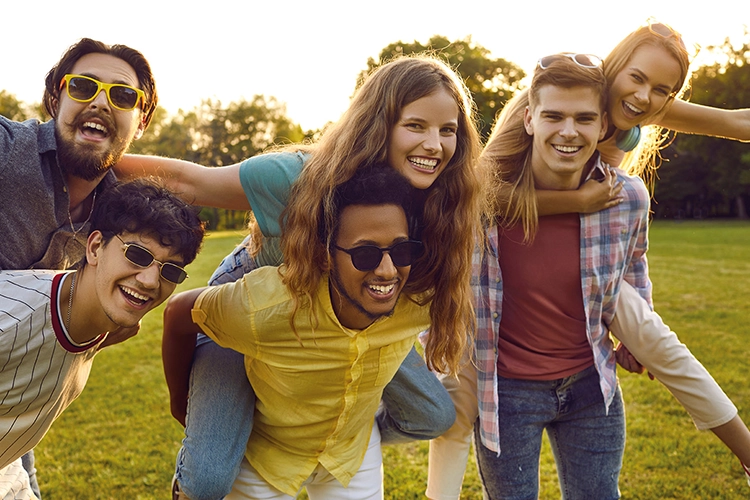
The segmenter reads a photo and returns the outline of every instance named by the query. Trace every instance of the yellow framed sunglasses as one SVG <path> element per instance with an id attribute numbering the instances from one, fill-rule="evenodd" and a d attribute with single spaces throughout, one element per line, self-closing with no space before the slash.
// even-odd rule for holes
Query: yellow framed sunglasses
<path id="1" fill-rule="evenodd" d="M 60 85 L 60 89 L 66 86 L 68 96 L 75 101 L 85 103 L 92 101 L 103 89 L 106 94 L 109 102 L 114 108 L 125 111 L 133 110 L 137 106 L 139 102 L 145 103 L 145 93 L 140 89 L 125 84 L 109 83 L 102 82 L 87 76 L 72 74 L 66 74 L 61 81 Z"/>

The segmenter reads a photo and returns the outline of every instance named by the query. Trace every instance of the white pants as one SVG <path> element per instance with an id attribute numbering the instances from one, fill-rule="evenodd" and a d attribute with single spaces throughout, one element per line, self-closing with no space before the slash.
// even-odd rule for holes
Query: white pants
<path id="1" fill-rule="evenodd" d="M 310 476 L 302 485 L 307 491 L 310 500 L 383 500 L 383 480 L 382 457 L 380 442 L 380 434 L 376 423 L 374 424 L 369 443 L 362 465 L 346 487 L 333 477 L 320 463 Z M 232 491 L 226 496 L 225 500 L 251 499 L 256 500 L 294 500 L 296 496 L 291 496 L 279 490 L 267 482 L 250 464 L 245 457 L 242 462 L 239 474 L 234 483 Z"/>
<path id="2" fill-rule="evenodd" d="M 28 473 L 23 469 L 21 458 L 20 458 L 0 470 L 0 500 L 38 500 L 30 487 Z"/>
<path id="3" fill-rule="evenodd" d="M 669 390 L 688 412 L 698 429 L 705 430 L 717 427 L 730 421 L 738 414 L 735 406 L 704 367 L 679 340 L 677 336 L 648 305 L 631 285 L 623 281 L 614 318 L 610 330 L 629 350 L 634 357 Z M 478 417 L 476 382 L 477 376 L 473 365 L 467 364 L 457 380 L 451 377 L 439 376 L 456 405 L 457 420 L 446 433 L 430 442 L 427 497 L 433 500 L 454 500 L 459 499 L 473 431 L 473 425 Z"/>

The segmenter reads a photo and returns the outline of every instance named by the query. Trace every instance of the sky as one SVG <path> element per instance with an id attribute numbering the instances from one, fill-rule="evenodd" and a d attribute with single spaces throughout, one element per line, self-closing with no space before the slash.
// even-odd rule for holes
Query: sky
<path id="1" fill-rule="evenodd" d="M 110 44 L 123 43 L 141 51 L 152 65 L 162 106 L 170 113 L 192 109 L 205 99 L 217 99 L 225 104 L 262 93 L 286 104 L 287 116 L 305 129 L 315 129 L 337 119 L 347 106 L 359 72 L 386 46 L 397 41 L 426 43 L 435 34 L 454 40 L 467 38 L 491 51 L 489 56 L 507 59 L 531 74 L 539 57 L 563 51 L 591 53 L 605 57 L 620 39 L 652 17 L 679 30 L 688 44 L 699 43 L 702 47 L 720 44 L 728 37 L 739 42 L 750 23 L 750 4 L 745 0 L 710 0 L 696 10 L 679 3 L 634 0 L 606 3 L 596 0 L 559 2 L 536 0 L 511 3 L 501 0 L 426 1 L 384 0 L 366 2 L 330 0 L 305 1 L 217 0 L 202 2 L 156 0 L 144 1 L 71 3 L 38 0 L 13 2 L 0 7 L 5 44 L 0 53 L 0 90 L 6 90 L 28 104 L 41 101 L 44 77 L 66 49 L 84 36 Z M 700 64 L 706 55 L 704 50 L 695 62 Z"/>

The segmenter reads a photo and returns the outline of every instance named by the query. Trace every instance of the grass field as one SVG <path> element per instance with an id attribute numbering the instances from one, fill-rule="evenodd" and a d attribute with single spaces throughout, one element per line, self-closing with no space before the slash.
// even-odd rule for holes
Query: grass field
<path id="1" fill-rule="evenodd" d="M 182 436 L 182 428 L 169 416 L 168 398 L 160 361 L 161 310 L 145 318 L 140 335 L 98 355 L 86 390 L 58 421 L 36 451 L 43 500 L 130 499 L 166 499 L 173 470 L 174 457 Z M 656 309 L 704 364 L 736 404 L 745 420 L 750 422 L 750 387 L 747 382 L 750 284 L 750 224 L 735 222 L 659 222 L 652 225 L 649 257 Z M 658 382 L 620 371 L 627 414 L 627 445 L 620 485 L 624 499 L 745 499 L 750 495 L 737 460 L 710 432 L 698 432 L 685 412 Z M 423 499 L 427 465 L 427 447 L 425 443 L 384 448 L 387 499 Z M 203 285 L 218 262 L 241 238 L 240 233 L 219 233 L 210 235 L 198 260 L 187 269 L 192 276 L 181 286 L 185 289 Z M 546 445 L 542 460 L 541 499 L 560 498 L 550 447 Z M 471 462 L 464 484 L 463 499 L 482 499 L 475 466 Z"/>

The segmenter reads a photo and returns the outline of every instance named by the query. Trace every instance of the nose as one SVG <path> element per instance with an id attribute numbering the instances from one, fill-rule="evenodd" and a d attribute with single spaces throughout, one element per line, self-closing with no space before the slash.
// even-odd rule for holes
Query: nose
<path id="1" fill-rule="evenodd" d="M 565 119 L 562 124 L 559 134 L 561 137 L 568 138 L 575 138 L 578 134 L 576 123 L 574 118 L 570 117 Z"/>
<path id="2" fill-rule="evenodd" d="M 160 270 L 160 264 L 155 261 L 152 264 L 145 268 L 141 269 L 139 273 L 136 275 L 136 279 L 145 289 L 154 289 L 158 288 L 161 279 Z"/>
<path id="3" fill-rule="evenodd" d="M 643 103 L 647 103 L 649 100 L 649 89 L 644 85 L 642 85 L 637 88 L 634 94 L 635 98 L 640 102 Z"/>
<path id="4" fill-rule="evenodd" d="M 375 275 L 384 280 L 390 280 L 396 277 L 398 272 L 395 265 L 394 265 L 389 252 L 384 252 L 380 263 L 374 271 Z"/>
<path id="5" fill-rule="evenodd" d="M 424 140 L 422 145 L 425 150 L 432 153 L 437 152 L 441 149 L 440 134 L 439 130 L 435 129 L 430 129 L 426 131 L 426 136 Z"/>
<path id="6" fill-rule="evenodd" d="M 89 104 L 89 106 L 97 108 L 110 109 L 110 104 L 107 95 L 106 91 L 102 88 Z"/>

